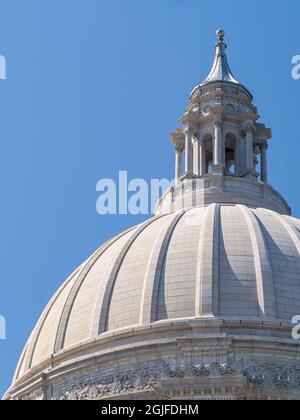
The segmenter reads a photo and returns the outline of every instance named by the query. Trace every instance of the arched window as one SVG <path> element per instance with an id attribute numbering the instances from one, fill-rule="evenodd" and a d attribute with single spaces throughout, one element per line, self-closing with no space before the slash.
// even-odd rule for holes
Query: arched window
<path id="1" fill-rule="evenodd" d="M 234 175 L 237 174 L 237 168 L 238 164 L 237 159 L 237 140 L 235 135 L 231 133 L 228 133 L 225 137 L 225 157 L 226 173 Z"/>
<path id="2" fill-rule="evenodd" d="M 254 154 L 253 159 L 254 161 L 253 166 L 253 170 L 256 177 L 262 176 L 261 171 L 261 148 L 259 144 L 256 144 L 254 148 Z"/>
<path id="3" fill-rule="evenodd" d="M 203 169 L 203 174 L 211 173 L 212 172 L 213 158 L 213 136 L 210 134 L 205 134 L 202 140 L 203 147 L 203 151 L 202 164 L 204 168 Z"/>

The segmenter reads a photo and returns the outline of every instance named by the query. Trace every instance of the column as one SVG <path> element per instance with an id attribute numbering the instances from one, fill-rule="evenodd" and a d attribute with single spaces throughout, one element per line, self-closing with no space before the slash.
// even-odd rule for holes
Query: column
<path id="1" fill-rule="evenodd" d="M 213 161 L 215 166 L 224 166 L 224 162 L 223 155 L 224 157 L 223 148 L 222 127 L 222 121 L 221 119 L 217 119 L 214 123 L 215 128 L 214 149 L 214 157 Z"/>
<path id="2" fill-rule="evenodd" d="M 199 139 L 199 157 L 200 167 L 199 176 L 203 176 L 206 175 L 208 170 L 207 171 L 206 153 L 206 146 L 203 137 Z"/>
<path id="3" fill-rule="evenodd" d="M 192 143 L 192 139 L 193 135 L 191 131 L 188 128 L 185 132 L 185 170 L 187 174 L 192 174 L 193 170 L 193 152 L 192 147 L 193 147 Z"/>
<path id="4" fill-rule="evenodd" d="M 267 162 L 267 144 L 262 144 L 261 147 L 261 180 L 262 182 L 267 184 L 268 183 L 268 179 Z"/>
<path id="5" fill-rule="evenodd" d="M 234 155 L 235 153 L 235 175 L 238 176 L 240 175 L 241 171 L 241 161 L 240 140 L 237 136 L 236 138 L 235 145 Z"/>
<path id="6" fill-rule="evenodd" d="M 197 137 L 194 137 L 193 140 L 193 171 L 195 175 L 199 176 L 200 174 L 200 167 L 199 142 Z"/>
<path id="7" fill-rule="evenodd" d="M 182 162 L 183 160 L 183 147 L 179 146 L 176 146 L 175 149 L 176 156 L 175 161 L 175 184 L 178 185 L 179 181 L 183 174 Z"/>
<path id="8" fill-rule="evenodd" d="M 253 133 L 253 127 L 248 125 L 246 129 L 246 170 L 252 173 L 253 171 L 254 153 L 254 149 L 253 138 L 254 140 Z"/>

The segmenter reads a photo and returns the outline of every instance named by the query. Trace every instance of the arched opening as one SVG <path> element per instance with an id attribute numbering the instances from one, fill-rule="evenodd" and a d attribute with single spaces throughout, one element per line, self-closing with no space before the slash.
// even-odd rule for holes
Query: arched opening
<path id="1" fill-rule="evenodd" d="M 206 134 L 203 138 L 202 142 L 203 144 L 204 149 L 203 154 L 203 166 L 204 166 L 203 170 L 203 174 L 204 174 L 212 173 L 213 159 L 213 136 L 210 134 Z"/>
<path id="2" fill-rule="evenodd" d="M 236 175 L 237 173 L 237 140 L 235 135 L 231 133 L 228 133 L 225 137 L 225 158 L 226 172 L 227 174 Z"/>
<path id="3" fill-rule="evenodd" d="M 260 145 L 255 145 L 254 149 L 253 164 L 253 170 L 256 177 L 257 178 L 262 177 L 261 170 L 261 150 Z"/>
<path id="4" fill-rule="evenodd" d="M 193 173 L 198 176 L 200 175 L 200 169 L 201 171 L 200 162 L 200 147 L 199 140 L 197 135 L 196 134 L 193 138 Z"/>

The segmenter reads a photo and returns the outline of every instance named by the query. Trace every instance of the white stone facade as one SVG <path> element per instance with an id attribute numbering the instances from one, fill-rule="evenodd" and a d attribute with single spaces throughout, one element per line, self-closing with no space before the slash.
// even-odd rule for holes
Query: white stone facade
<path id="1" fill-rule="evenodd" d="M 267 149 L 272 132 L 257 121 L 259 117 L 250 92 L 235 79 L 227 62 L 223 31 L 219 31 L 214 66 L 207 80 L 192 92 L 188 109 L 181 119 L 182 127 L 172 134 L 176 157 L 175 167 L 176 185 L 164 195 L 157 205 L 152 219 L 121 234 L 103 246 L 65 282 L 46 308 L 25 347 L 6 399 L 82 400 L 87 399 L 169 399 L 218 400 L 300 399 L 300 343 L 292 338 L 292 318 L 300 313 L 300 221 L 292 217 L 290 208 L 282 196 L 268 184 Z"/>
<path id="2" fill-rule="evenodd" d="M 286 372 L 294 371 L 299 381 L 293 392 L 300 388 L 299 344 L 291 338 L 291 318 L 300 312 L 300 221 L 266 209 L 235 205 L 212 204 L 157 217 L 125 233 L 101 248 L 73 275 L 68 279 L 46 309 L 27 345 L 16 373 L 12 395 L 22 397 L 28 386 L 28 394 L 33 384 L 43 384 L 45 398 L 89 397 L 91 392 L 96 392 L 98 397 L 150 397 L 159 393 L 175 397 L 180 390 L 178 379 L 184 378 L 197 397 L 212 396 L 205 380 L 212 376 L 210 383 L 218 396 L 234 398 L 238 392 L 255 394 L 255 386 L 263 386 L 282 396 L 277 389 L 290 377 Z M 104 381 L 119 381 L 120 375 L 129 375 L 128 390 L 122 381 L 116 384 Z M 277 383 L 270 370 L 273 365 L 276 373 L 282 370 L 282 379 Z M 266 382 L 261 378 L 251 377 L 251 371 L 261 375 L 266 371 L 270 377 Z M 248 365 L 246 371 L 236 366 Z M 215 372 L 222 372 L 215 378 Z M 143 381 L 139 386 L 135 381 Z"/>

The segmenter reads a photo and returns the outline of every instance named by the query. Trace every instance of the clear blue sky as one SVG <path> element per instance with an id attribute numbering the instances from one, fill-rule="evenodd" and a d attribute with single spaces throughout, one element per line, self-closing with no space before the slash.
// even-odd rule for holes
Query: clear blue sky
<path id="1" fill-rule="evenodd" d="M 173 155 L 168 133 L 177 128 L 177 119 L 184 111 L 190 90 L 205 78 L 212 64 L 216 28 L 225 27 L 231 66 L 235 74 L 253 93 L 263 121 L 272 128 L 274 137 L 270 149 L 270 181 L 288 200 L 295 216 L 300 217 L 299 176 L 300 136 L 299 132 L 300 82 L 291 78 L 291 57 L 300 53 L 299 28 L 300 4 L 298 0 L 254 0 L 250 2 L 183 0 L 0 0 L 0 53 L 6 56 L 8 67 L 8 79 L 0 82 L 0 141 L 1 217 L 0 221 L 1 273 L 0 313 L 7 317 L 8 339 L 0 342 L 0 395 L 6 389 L 23 346 L 39 315 L 53 293 L 69 273 L 105 241 L 120 231 L 141 221 L 141 217 L 123 216 L 100 217 L 95 210 L 97 181 L 104 177 L 115 178 L 119 170 L 128 170 L 130 177 L 154 178 L 173 177 Z"/>

